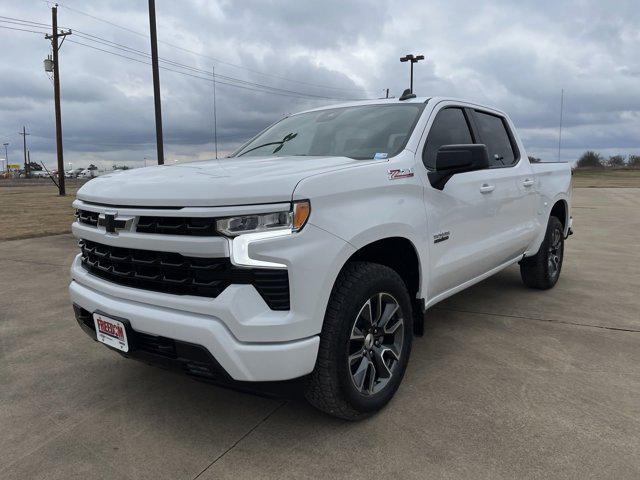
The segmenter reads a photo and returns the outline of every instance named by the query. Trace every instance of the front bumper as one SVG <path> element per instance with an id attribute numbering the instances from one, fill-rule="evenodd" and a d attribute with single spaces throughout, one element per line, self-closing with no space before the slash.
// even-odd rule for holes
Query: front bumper
<path id="1" fill-rule="evenodd" d="M 269 308 L 254 286 L 245 284 L 231 284 L 215 298 L 170 294 L 134 288 L 114 283 L 90 274 L 82 265 L 80 254 L 75 259 L 71 268 L 72 281 L 69 288 L 72 302 L 89 313 L 97 311 L 129 320 L 133 331 L 204 347 L 232 380 L 256 382 L 288 380 L 306 375 L 313 370 L 318 352 L 319 338 L 325 311 L 331 289 L 341 267 L 354 250 L 351 245 L 309 223 L 302 232 L 285 238 L 276 238 L 255 243 L 251 247 L 252 258 L 285 264 L 289 275 L 291 308 L 287 311 L 274 311 Z M 186 247 L 174 244 L 188 241 L 170 236 L 166 239 L 151 235 L 128 235 L 110 236 L 82 226 L 75 222 L 74 233 L 77 237 L 121 247 L 184 252 Z M 219 256 L 222 252 L 201 251 L 199 255 Z"/>
<path id="2" fill-rule="evenodd" d="M 247 343 L 238 341 L 229 331 L 220 320 L 213 317 L 190 313 L 163 307 L 128 301 L 105 294 L 76 282 L 72 281 L 69 288 L 72 302 L 87 312 L 101 311 L 119 317 L 127 319 L 135 332 L 175 340 L 205 348 L 230 378 L 239 381 L 275 381 L 292 379 L 311 373 L 315 364 L 320 337 L 314 336 L 300 340 L 274 343 Z"/>

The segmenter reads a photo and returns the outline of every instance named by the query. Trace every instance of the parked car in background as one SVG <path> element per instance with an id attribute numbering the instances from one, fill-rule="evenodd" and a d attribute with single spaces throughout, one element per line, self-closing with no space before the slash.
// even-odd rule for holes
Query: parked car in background
<path id="1" fill-rule="evenodd" d="M 78 178 L 93 178 L 98 176 L 102 173 L 104 173 L 104 171 L 100 171 L 96 165 L 91 164 L 85 169 L 81 170 L 79 174 L 78 173 Z"/>
<path id="2" fill-rule="evenodd" d="M 77 178 L 84 169 L 85 168 L 78 168 L 74 169 L 68 170 L 65 172 L 65 177 L 70 178 Z"/>
<path id="3" fill-rule="evenodd" d="M 503 111 L 476 103 L 446 98 L 419 98 L 407 93 L 399 99 L 367 101 L 317 109 L 285 117 L 250 140 L 227 159 L 148 168 L 104 175 L 82 186 L 74 203 L 78 217 L 72 228 L 82 250 L 73 262 L 70 292 L 78 324 L 89 336 L 123 355 L 176 368 L 191 375 L 210 381 L 266 382 L 305 378 L 307 400 L 323 411 L 345 419 L 360 419 L 385 406 L 399 387 L 409 359 L 413 336 L 422 334 L 425 309 L 513 264 L 519 264 L 523 284 L 536 289 L 551 289 L 559 279 L 564 255 L 564 241 L 571 232 L 571 170 L 567 163 L 531 163 L 510 119 Z"/>
<path id="4" fill-rule="evenodd" d="M 37 170 L 39 171 L 34 171 L 30 172 L 31 177 L 34 178 L 49 178 L 49 173 L 43 170 Z"/>

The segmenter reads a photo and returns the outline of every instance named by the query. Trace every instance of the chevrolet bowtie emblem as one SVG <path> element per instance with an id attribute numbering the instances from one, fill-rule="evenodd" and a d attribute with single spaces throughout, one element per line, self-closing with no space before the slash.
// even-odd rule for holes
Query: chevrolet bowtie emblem
<path id="1" fill-rule="evenodd" d="M 107 211 L 107 212 L 99 214 L 98 221 L 98 227 L 104 227 L 106 232 L 112 234 L 117 234 L 119 230 L 128 229 L 132 222 L 133 218 L 120 219 L 116 217 L 118 217 L 118 213 L 114 211 Z"/>

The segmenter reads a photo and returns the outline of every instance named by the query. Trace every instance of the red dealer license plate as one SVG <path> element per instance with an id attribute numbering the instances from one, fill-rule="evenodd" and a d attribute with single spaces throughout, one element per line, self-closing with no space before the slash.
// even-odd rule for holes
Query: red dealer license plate
<path id="1" fill-rule="evenodd" d="M 122 322 L 106 316 L 102 314 L 94 313 L 93 315 L 97 340 L 111 347 L 115 348 L 124 352 L 128 352 L 129 348 L 125 326 Z"/>

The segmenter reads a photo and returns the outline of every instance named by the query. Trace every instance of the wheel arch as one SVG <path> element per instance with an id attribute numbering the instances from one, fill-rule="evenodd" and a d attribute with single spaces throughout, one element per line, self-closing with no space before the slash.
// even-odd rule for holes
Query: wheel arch
<path id="1" fill-rule="evenodd" d="M 564 199 L 560 199 L 555 202 L 550 212 L 550 216 L 554 216 L 559 219 L 563 226 L 565 233 L 568 226 L 568 202 Z"/>
<path id="2" fill-rule="evenodd" d="M 351 262 L 358 261 L 364 261 L 383 265 L 395 270 L 405 283 L 409 292 L 412 303 L 414 322 L 414 334 L 419 336 L 423 334 L 424 300 L 420 298 L 421 284 L 423 280 L 423 274 L 418 251 L 413 242 L 406 237 L 398 236 L 392 236 L 378 239 L 362 246 L 349 257 L 342 268 Z"/>
<path id="3" fill-rule="evenodd" d="M 565 237 L 568 235 L 570 213 L 568 200 L 565 195 L 558 195 L 555 199 L 551 208 L 547 211 L 548 205 L 544 211 L 548 212 L 545 218 L 544 223 L 540 222 L 540 229 L 539 233 L 531 244 L 524 256 L 529 257 L 535 255 L 538 251 L 544 239 L 548 223 L 551 216 L 555 216 L 559 219 L 563 226 Z"/>

